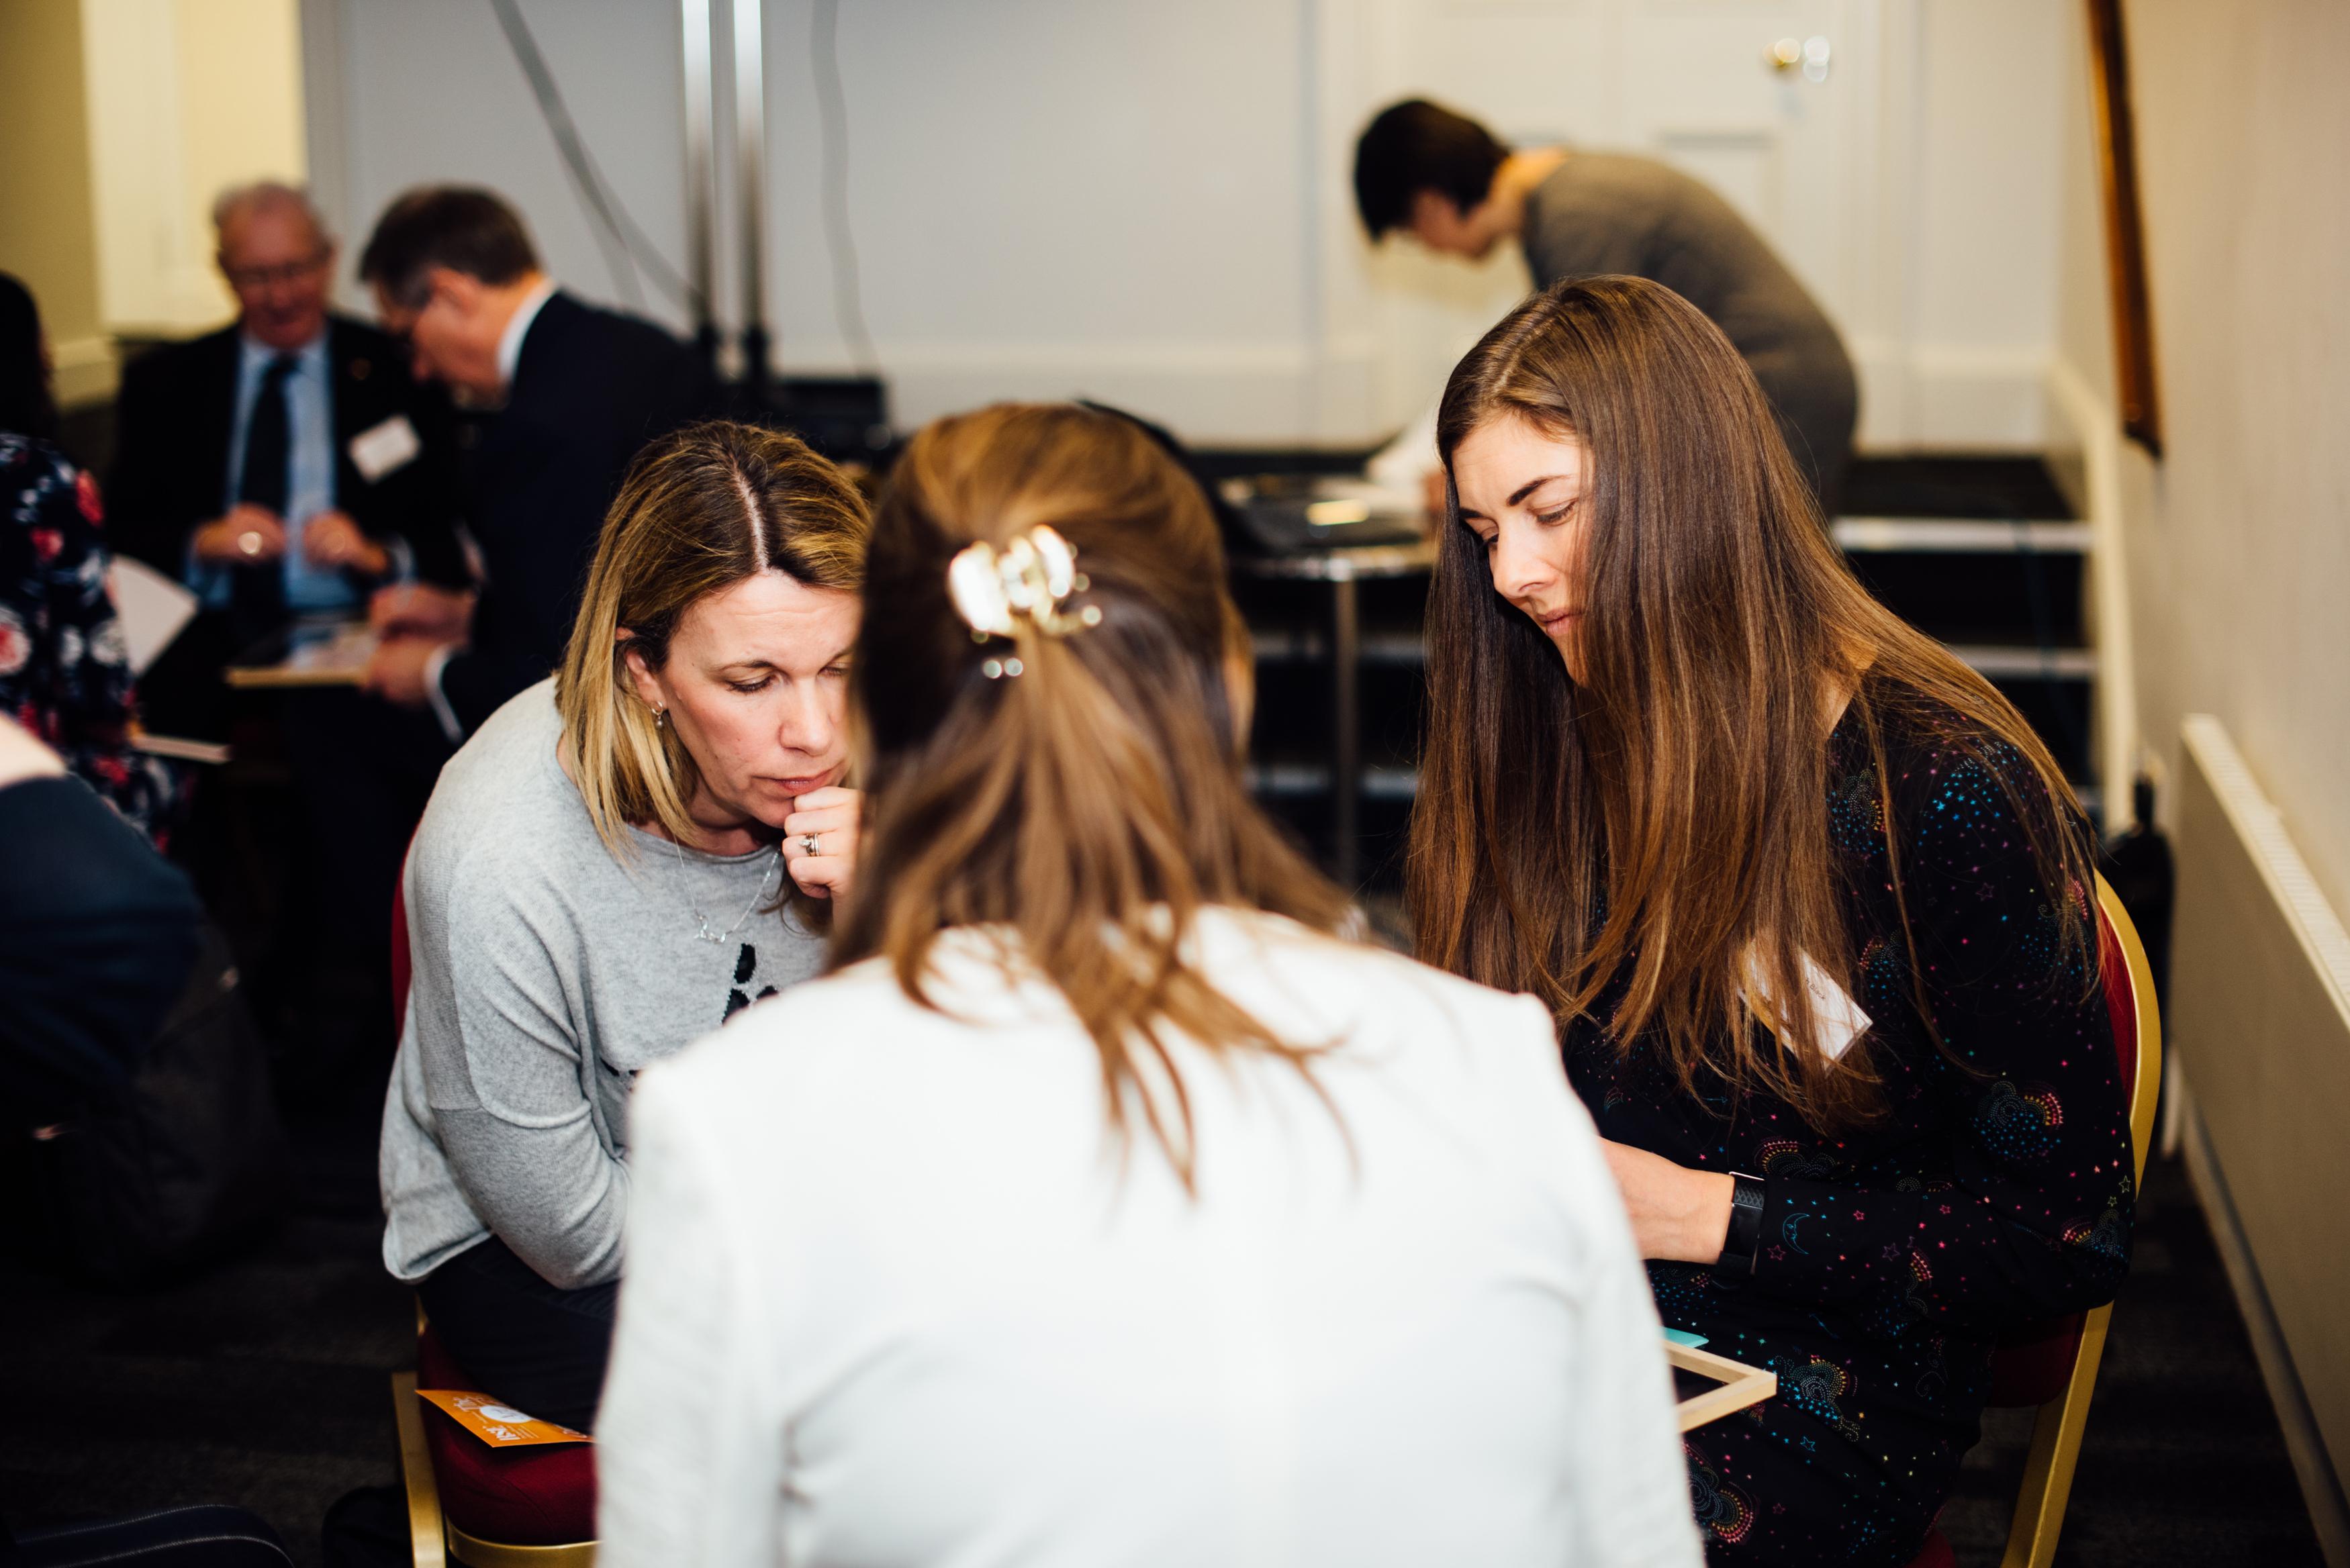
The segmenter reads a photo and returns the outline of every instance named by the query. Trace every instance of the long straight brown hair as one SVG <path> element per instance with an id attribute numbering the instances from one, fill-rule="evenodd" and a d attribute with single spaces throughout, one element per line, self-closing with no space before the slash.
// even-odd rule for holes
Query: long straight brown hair
<path id="1" fill-rule="evenodd" d="M 1280 1040 L 1191 964 L 1182 948 L 1202 906 L 1265 909 L 1327 932 L 1343 916 L 1344 901 L 1257 809 L 1243 789 L 1240 737 L 1247 698 L 1227 678 L 1246 669 L 1246 636 L 1227 589 L 1222 545 L 1203 492 L 1135 422 L 1110 413 L 1065 405 L 1001 405 L 927 426 L 899 457 L 874 522 L 853 680 L 870 790 L 858 887 L 835 928 L 834 965 L 883 955 L 908 995 L 928 1006 L 931 947 L 949 928 L 992 926 L 1017 934 L 1007 961 L 1034 967 L 1060 990 L 1097 1048 L 1108 1121 L 1123 1132 L 1136 1109 L 1188 1186 L 1192 1175 L 1190 1102 L 1169 1047 L 1170 1030 L 1211 1049 L 1256 1048 L 1305 1065 L 1313 1046 Z M 949 562 L 975 541 L 1001 548 L 1042 524 L 1072 545 L 1084 583 L 1066 603 L 1071 617 L 1099 610 L 1098 622 L 1056 637 L 1018 614 L 1011 639 L 976 639 L 948 597 Z"/>
<path id="2" fill-rule="evenodd" d="M 2023 719 L 1981 676 L 1872 599 L 1835 549 L 1750 369 L 1714 325 L 1673 291 L 1636 277 L 1600 277 L 1556 285 L 1512 311 L 1454 369 L 1440 405 L 1437 441 L 1449 474 L 1460 442 L 1489 421 L 1516 419 L 1584 447 L 1587 462 L 1579 679 L 1570 679 L 1551 640 L 1494 591 L 1482 545 L 1462 521 L 1453 483 L 1427 618 L 1430 726 L 1410 836 L 1407 891 L 1421 958 L 1483 982 L 1541 996 L 1563 1023 L 1594 1014 L 1604 992 L 1623 986 L 1604 1024 L 1621 1051 L 1648 1032 L 1686 1092 L 1704 1077 L 1782 1096 L 1820 1131 L 1868 1120 L 1880 1110 L 1879 1080 L 1860 1046 L 1832 1063 L 1816 1046 L 1804 956 L 1853 992 L 1851 940 L 1825 810 L 1830 709 L 1846 692 L 1872 754 L 1898 898 L 1901 869 L 1881 732 L 1889 721 L 1927 727 L 2001 780 L 2021 818 L 2059 924 L 2062 954 L 2095 971 L 2087 910 L 2092 866 L 2078 805 L 2054 761 Z M 1745 988 L 1750 967 L 1769 1000 L 1781 1044 L 1754 1028 Z M 1932 1033 L 1912 940 L 1909 968 L 1921 1017 Z"/>

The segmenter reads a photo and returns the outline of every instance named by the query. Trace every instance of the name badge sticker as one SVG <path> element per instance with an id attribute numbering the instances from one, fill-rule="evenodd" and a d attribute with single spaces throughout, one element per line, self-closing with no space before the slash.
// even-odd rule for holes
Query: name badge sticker
<path id="1" fill-rule="evenodd" d="M 396 414 L 351 438 L 348 452 L 363 478 L 371 484 L 414 460 L 421 451 L 421 441 L 409 419 L 403 414 Z"/>
<path id="2" fill-rule="evenodd" d="M 1837 1061 L 1871 1025 L 1873 1022 L 1858 1004 L 1807 952 L 1800 955 L 1804 983 L 1818 1034 L 1817 1044 L 1827 1060 Z M 1763 981 L 1756 954 L 1751 950 L 1747 957 L 1745 997 L 1758 1017 L 1775 1035 L 1781 1033 L 1767 985 Z"/>

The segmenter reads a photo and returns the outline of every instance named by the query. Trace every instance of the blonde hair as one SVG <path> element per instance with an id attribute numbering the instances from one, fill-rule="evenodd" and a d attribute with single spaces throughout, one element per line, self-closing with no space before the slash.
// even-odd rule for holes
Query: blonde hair
<path id="1" fill-rule="evenodd" d="M 1304 1066 L 1315 1047 L 1286 1044 L 1216 987 L 1182 950 L 1195 915 L 1211 904 L 1268 910 L 1329 931 L 1345 904 L 1247 796 L 1229 669 L 1247 649 L 1211 510 L 1200 486 L 1128 419 L 1073 406 L 1001 405 L 926 427 L 899 459 L 878 514 L 854 677 L 872 769 L 858 893 L 839 914 L 833 963 L 884 956 L 906 994 L 923 1005 L 931 944 L 949 928 L 994 925 L 1017 932 L 1020 953 L 1060 990 L 1097 1050 L 1108 1123 L 1123 1133 L 1134 1106 L 1188 1187 L 1192 1176 L 1190 1106 L 1168 1042 L 1170 1029 L 1210 1050 L 1255 1049 Z M 1002 548 L 1043 524 L 1066 538 L 1082 577 L 1066 607 L 1084 628 L 1055 636 L 1018 615 L 1010 639 L 977 639 L 949 599 L 949 562 L 975 541 Z"/>
<path id="2" fill-rule="evenodd" d="M 693 603 L 764 571 L 775 569 L 809 587 L 854 592 L 861 587 L 870 522 L 862 498 L 841 471 L 790 435 L 728 421 L 711 421 L 659 440 L 639 455 L 607 515 L 556 687 L 564 748 L 590 820 L 617 859 L 630 858 L 629 824 L 655 823 L 681 843 L 696 833 L 685 808 L 699 784 L 698 768 L 672 726 L 660 725 L 638 693 L 624 661 L 633 648 L 656 672 L 666 664 L 671 639 Z"/>

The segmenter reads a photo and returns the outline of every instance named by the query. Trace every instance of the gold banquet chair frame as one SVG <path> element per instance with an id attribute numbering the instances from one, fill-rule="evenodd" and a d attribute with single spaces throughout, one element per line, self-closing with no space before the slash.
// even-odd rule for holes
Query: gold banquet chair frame
<path id="1" fill-rule="evenodd" d="M 2001 1568 L 2051 1568 L 2062 1528 L 2113 1309 L 2111 1303 L 2085 1312 L 2069 1376 L 2061 1393 L 2039 1406 Z M 2161 1075 L 2162 1049 L 2158 999 L 2145 950 L 2133 923 L 2111 886 L 2096 877 L 2102 963 L 2122 962 L 2126 975 L 2135 1051 L 2128 1101 L 2134 1190 L 2142 1179 L 2151 1138 Z M 2110 1010 L 2114 997 L 2110 983 L 2101 981 Z"/>

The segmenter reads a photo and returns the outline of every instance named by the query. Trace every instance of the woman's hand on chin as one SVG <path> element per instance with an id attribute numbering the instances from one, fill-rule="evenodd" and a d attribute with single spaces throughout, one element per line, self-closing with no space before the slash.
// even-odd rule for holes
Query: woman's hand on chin
<path id="1" fill-rule="evenodd" d="M 1632 1223 L 1636 1244 L 1643 1258 L 1711 1265 L 1718 1261 L 1727 1240 L 1734 1180 L 1728 1173 L 1694 1170 L 1642 1149 L 1602 1138 L 1601 1147 L 1618 1186 Z"/>
<path id="2" fill-rule="evenodd" d="M 796 885 L 810 897 L 831 898 L 844 895 L 851 884 L 858 845 L 862 794 L 844 786 L 828 786 L 798 797 L 785 823 L 783 846 L 787 868 Z"/>

